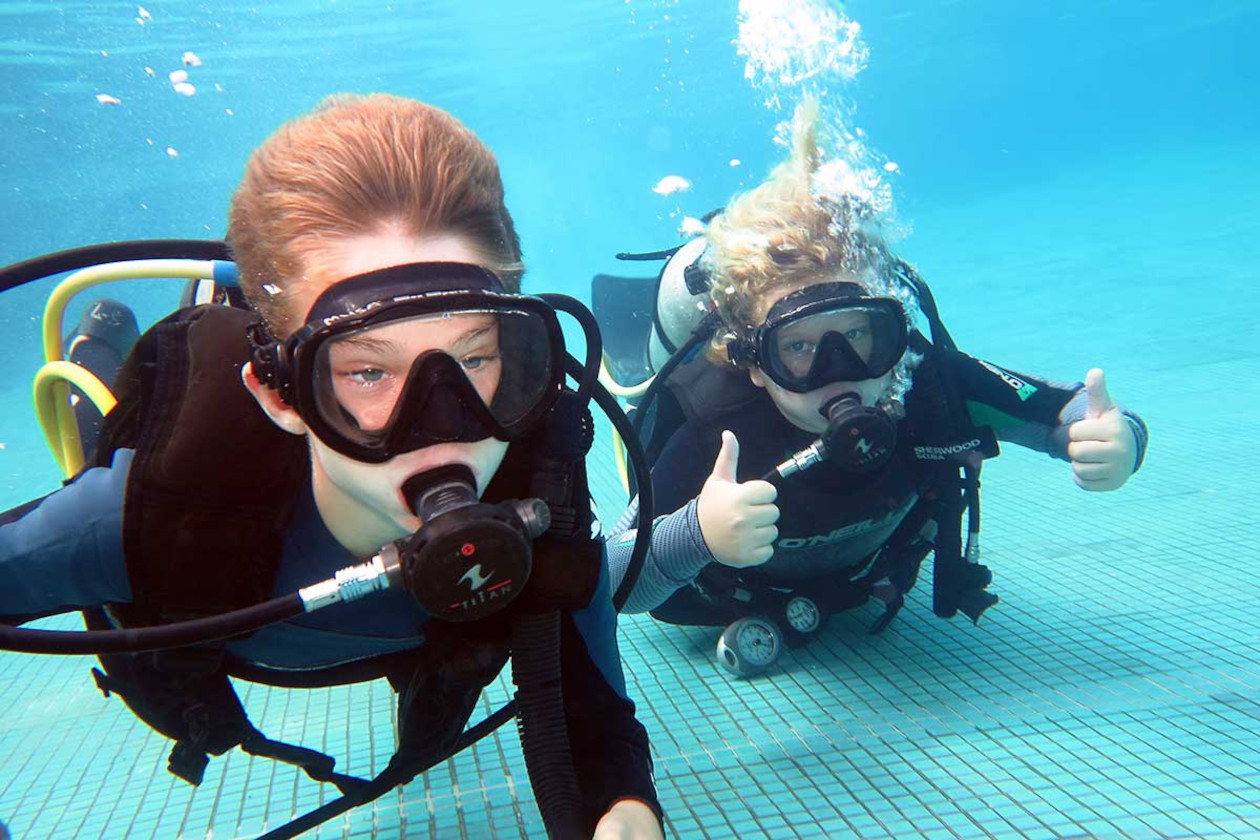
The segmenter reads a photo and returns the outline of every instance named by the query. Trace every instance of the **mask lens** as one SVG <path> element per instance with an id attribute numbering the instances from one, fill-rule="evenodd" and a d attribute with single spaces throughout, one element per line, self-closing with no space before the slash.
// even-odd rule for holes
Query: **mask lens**
<path id="1" fill-rule="evenodd" d="M 452 311 L 381 320 L 367 326 L 330 337 L 319 345 L 312 369 L 312 387 L 318 412 L 331 431 L 359 445 L 374 446 L 384 441 L 400 421 L 426 428 L 403 430 L 409 440 L 480 440 L 495 432 L 468 419 L 488 413 L 499 426 L 508 427 L 526 417 L 544 398 L 553 378 L 552 344 L 546 322 L 536 314 L 507 309 Z M 446 364 L 436 364 L 434 356 L 446 356 Z"/>
<path id="2" fill-rule="evenodd" d="M 807 391 L 836 382 L 855 382 L 879 377 L 891 369 L 904 352 L 906 339 L 904 321 L 895 304 L 886 306 L 875 303 L 861 303 L 820 310 L 781 322 L 769 331 L 765 340 L 767 373 L 783 386 L 794 390 Z"/>

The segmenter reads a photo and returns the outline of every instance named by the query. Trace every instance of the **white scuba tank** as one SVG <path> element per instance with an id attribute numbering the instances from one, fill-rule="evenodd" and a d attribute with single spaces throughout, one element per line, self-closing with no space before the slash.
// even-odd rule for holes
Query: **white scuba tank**
<path id="1" fill-rule="evenodd" d="M 648 360 L 653 374 L 659 371 L 669 358 L 672 351 L 686 342 L 702 319 L 710 310 L 710 300 L 707 283 L 687 283 L 687 269 L 699 261 L 707 244 L 702 236 L 685 244 L 668 259 L 660 274 L 657 297 L 657 316 L 648 335 Z"/>

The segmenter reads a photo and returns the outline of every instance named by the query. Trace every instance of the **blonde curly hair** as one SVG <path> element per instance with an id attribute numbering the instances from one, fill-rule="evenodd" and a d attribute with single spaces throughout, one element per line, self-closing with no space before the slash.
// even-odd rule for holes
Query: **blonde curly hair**
<path id="1" fill-rule="evenodd" d="M 892 297 L 902 302 L 913 325 L 918 302 L 913 290 L 894 272 L 895 261 L 879 229 L 880 220 L 867 201 L 852 191 L 825 192 L 816 181 L 826 163 L 818 141 L 819 108 L 816 100 L 808 99 L 797 108 L 794 118 L 791 153 L 761 185 L 732 199 L 723 212 L 710 221 L 704 233 L 708 244 L 701 263 L 711 279 L 710 296 L 725 328 L 716 331 L 706 351 L 710 360 L 720 365 L 729 363 L 726 347 L 730 339 L 748 338 L 761 321 L 761 306 L 792 288 L 841 279 L 858 281 L 869 294 Z M 884 399 L 899 400 L 910 387 L 910 373 L 921 357 L 908 351 L 894 369 L 893 383 Z"/>

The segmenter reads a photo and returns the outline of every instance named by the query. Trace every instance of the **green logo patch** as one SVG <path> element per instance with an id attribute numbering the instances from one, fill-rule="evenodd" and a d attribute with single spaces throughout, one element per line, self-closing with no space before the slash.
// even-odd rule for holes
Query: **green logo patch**
<path id="1" fill-rule="evenodd" d="M 1024 381 L 1011 373 L 981 360 L 977 360 L 984 368 L 1000 378 L 1014 390 L 1021 401 L 1025 401 L 1039 391 L 1037 387 Z"/>

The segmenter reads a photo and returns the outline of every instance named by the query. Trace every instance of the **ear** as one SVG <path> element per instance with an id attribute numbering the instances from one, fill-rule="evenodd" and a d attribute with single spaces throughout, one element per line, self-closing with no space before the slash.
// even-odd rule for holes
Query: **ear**
<path id="1" fill-rule="evenodd" d="M 281 429 L 295 435 L 305 435 L 308 431 L 305 424 L 295 410 L 281 399 L 279 392 L 268 387 L 261 382 L 252 370 L 252 361 L 242 367 L 241 378 L 244 385 L 272 421 Z"/>
<path id="2" fill-rule="evenodd" d="M 754 385 L 760 388 L 766 388 L 767 383 L 767 379 L 763 371 L 759 367 L 753 366 L 747 368 L 750 379 Z"/>

